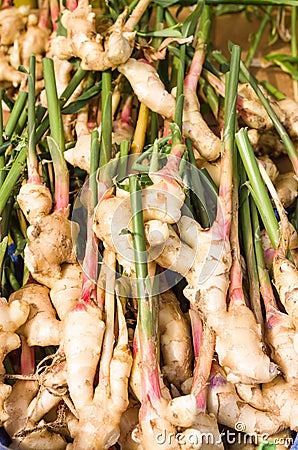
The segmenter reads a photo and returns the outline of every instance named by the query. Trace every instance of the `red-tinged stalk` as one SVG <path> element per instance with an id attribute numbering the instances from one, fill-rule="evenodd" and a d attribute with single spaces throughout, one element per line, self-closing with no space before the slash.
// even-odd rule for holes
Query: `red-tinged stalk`
<path id="1" fill-rule="evenodd" d="M 280 237 L 275 253 L 273 261 L 273 271 L 274 283 L 281 302 L 284 306 L 286 311 L 295 323 L 298 317 L 297 300 L 297 287 L 298 273 L 297 268 L 293 262 L 288 258 L 289 236 L 289 224 L 286 212 L 283 207 L 274 186 L 265 170 L 261 164 L 259 164 L 259 169 L 277 209 L 280 216 L 280 221 L 279 225 Z"/>
<path id="2" fill-rule="evenodd" d="M 49 0 L 43 0 L 40 8 L 39 9 L 40 13 L 39 15 L 39 19 L 38 26 L 41 28 L 47 29 L 48 28 L 49 12 Z"/>
<path id="3" fill-rule="evenodd" d="M 35 372 L 35 352 L 34 347 L 29 347 L 28 345 L 25 337 L 21 336 L 21 355 L 20 359 L 21 367 L 21 374 L 24 375 L 34 374 Z"/>
<path id="4" fill-rule="evenodd" d="M 217 76 L 212 73 L 206 69 L 203 69 L 202 72 L 203 77 L 208 81 L 211 86 L 215 89 L 217 93 L 223 97 L 225 97 L 225 83 Z M 238 108 L 238 103 L 239 95 L 237 98 L 237 106 Z"/>
<path id="5" fill-rule="evenodd" d="M 220 226 L 222 226 L 222 233 L 224 241 L 229 239 L 231 222 L 232 206 L 232 180 L 233 164 L 234 144 L 234 136 L 236 120 L 236 96 L 227 95 L 226 97 L 225 110 L 223 140 L 223 148 L 221 160 L 221 176 L 218 199 L 218 208 L 215 222 Z M 238 72 L 234 74 L 234 78 L 228 81 L 232 86 L 238 78 Z M 240 51 L 239 47 L 232 47 L 238 50 L 238 57 L 240 57 Z"/>
<path id="6" fill-rule="evenodd" d="M 232 264 L 230 273 L 229 300 L 228 313 L 222 317 L 223 327 L 217 330 L 216 350 L 218 354 L 220 364 L 226 368 L 228 379 L 234 382 L 238 382 L 250 383 L 270 381 L 277 373 L 275 365 L 271 363 L 268 357 L 263 351 L 263 345 L 261 332 L 261 328 L 257 323 L 253 313 L 246 304 L 244 294 L 242 282 L 242 272 L 240 252 L 238 222 L 238 181 L 236 160 L 234 159 L 233 175 L 232 180 L 233 184 L 232 197 L 232 216 L 230 234 L 230 240 L 232 259 Z M 243 353 L 246 348 L 246 360 L 243 359 Z M 231 152 L 235 158 L 234 148 Z"/>
<path id="7" fill-rule="evenodd" d="M 195 52 L 188 72 L 184 80 L 184 86 L 188 87 L 192 90 L 196 92 L 198 84 L 206 54 L 207 46 L 207 42 L 209 35 L 211 24 L 211 11 L 209 6 L 205 5 L 202 13 L 200 27 L 197 37 Z"/>
<path id="8" fill-rule="evenodd" d="M 27 183 L 22 186 L 21 187 L 17 197 L 18 202 L 26 218 L 30 224 L 34 223 L 38 217 L 48 215 L 52 208 L 52 198 L 50 190 L 42 183 L 39 173 L 39 166 L 36 151 L 36 131 L 35 100 L 35 83 L 36 61 L 35 56 L 31 55 L 29 62 L 28 85 L 28 124 L 27 129 L 28 139 L 27 162 L 27 168 L 28 178 Z"/>
<path id="9" fill-rule="evenodd" d="M 296 329 L 294 323 L 289 315 L 281 312 L 278 307 L 273 291 L 268 271 L 266 269 L 260 232 L 258 216 L 256 206 L 252 202 L 251 209 L 251 213 L 253 224 L 254 238 L 257 267 L 261 293 L 266 313 L 266 339 L 271 351 L 271 357 L 279 366 L 287 382 L 296 384 L 298 375 L 298 355 L 295 343 L 297 339 Z"/>
<path id="10" fill-rule="evenodd" d="M 108 386 L 109 384 L 108 380 L 110 376 L 110 365 L 113 354 L 113 347 L 115 339 L 114 321 L 115 313 L 115 299 L 114 295 L 115 289 L 116 257 L 115 253 L 108 250 L 104 250 L 103 264 L 105 265 L 105 301 L 104 306 L 106 327 L 101 356 L 99 374 L 99 384 L 102 383 Z"/>
<path id="11" fill-rule="evenodd" d="M 202 343 L 203 327 L 203 323 L 200 315 L 199 312 L 192 308 L 189 310 L 189 314 L 191 322 L 192 335 L 194 352 L 195 359 L 197 360 L 200 350 Z"/>
<path id="12" fill-rule="evenodd" d="M 60 12 L 59 4 L 58 0 L 50 0 L 50 11 L 52 26 L 53 32 L 56 33 L 58 25 L 58 21 Z"/>
<path id="13" fill-rule="evenodd" d="M 166 407 L 165 401 L 162 396 L 159 378 L 158 364 L 156 351 L 157 343 L 157 339 L 155 325 L 155 311 L 153 298 L 151 293 L 151 289 L 147 283 L 149 282 L 147 263 L 146 243 L 145 238 L 143 221 L 141 188 L 138 179 L 136 175 L 131 175 L 129 179 L 132 216 L 132 235 L 134 248 L 136 277 L 138 294 L 138 330 L 141 366 L 142 403 L 140 411 L 140 415 L 141 439 L 143 448 L 149 448 L 149 439 L 154 440 L 154 436 L 161 426 L 172 429 L 174 428 L 165 420 L 163 424 L 163 417 L 162 409 Z M 154 423 L 150 422 L 152 417 Z"/>
<path id="14" fill-rule="evenodd" d="M 77 0 L 67 0 L 66 3 L 66 8 L 70 11 L 72 12 L 73 11 L 77 8 L 78 4 Z"/>
<path id="15" fill-rule="evenodd" d="M 67 165 L 62 152 L 55 141 L 52 137 L 47 137 L 47 141 L 52 158 L 55 176 L 55 188 L 54 211 L 58 212 L 63 215 L 68 216 L 69 212 L 69 174 L 68 170 Z"/>
<path id="16" fill-rule="evenodd" d="M 99 107 L 98 98 L 94 98 L 89 102 L 88 109 L 88 119 L 87 123 L 88 131 L 91 132 L 96 128 L 98 127 L 98 113 Z"/>
<path id="17" fill-rule="evenodd" d="M 13 1 L 11 0 L 3 0 L 2 7 L 2 9 L 9 9 L 13 7 Z"/>
<path id="18" fill-rule="evenodd" d="M 225 96 L 225 82 L 212 73 L 205 69 L 203 69 L 202 73 L 204 77 L 210 84 L 215 90 L 216 92 L 224 98 Z M 247 112 L 245 112 L 246 103 L 245 102 L 245 98 L 240 94 L 237 95 L 237 100 L 236 104 L 237 106 L 237 110 L 243 117 L 244 119 Z M 250 111 L 250 114 L 253 114 L 253 111 Z"/>
<path id="19" fill-rule="evenodd" d="M 201 411 L 206 412 L 208 384 L 212 363 L 214 357 L 215 343 L 216 334 L 205 324 L 202 330 L 202 338 L 198 356 L 195 367 L 194 372 L 193 381 L 191 390 L 191 394 L 195 396 L 197 408 Z"/>
<path id="20" fill-rule="evenodd" d="M 94 208 L 98 199 L 97 172 L 99 164 L 99 143 L 97 130 L 94 130 L 91 134 L 91 143 L 89 151 L 90 153 L 90 175 L 88 183 L 87 196 L 88 196 L 87 219 L 87 230 L 85 254 L 83 264 L 83 281 L 82 296 L 83 300 L 87 302 L 91 299 L 96 303 L 97 298 L 96 297 L 97 294 L 96 283 L 98 279 L 98 241 L 92 230 L 94 215 Z"/>

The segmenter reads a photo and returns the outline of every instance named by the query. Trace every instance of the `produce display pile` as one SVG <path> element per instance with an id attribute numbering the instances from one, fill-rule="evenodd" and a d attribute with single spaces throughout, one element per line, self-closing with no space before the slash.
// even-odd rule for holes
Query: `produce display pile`
<path id="1" fill-rule="evenodd" d="M 16 6 L 5 0 L 0 11 L 0 288 L 0 445 L 23 450 L 68 450 L 271 449 L 295 448 L 298 425 L 298 197 L 298 107 L 297 10 L 296 1 L 217 2 L 213 0 L 184 1 L 156 0 L 110 1 L 94 6 L 86 0 L 43 1 L 38 11 Z M 223 53 L 213 43 L 214 24 L 219 17 L 233 13 L 236 20 L 257 25 L 244 54 L 238 42 L 226 41 Z M 259 66 L 278 67 L 292 89 L 292 95 L 255 75 Z M 260 56 L 259 45 L 266 38 L 269 46 L 276 42 L 284 42 L 288 54 L 274 52 Z"/>

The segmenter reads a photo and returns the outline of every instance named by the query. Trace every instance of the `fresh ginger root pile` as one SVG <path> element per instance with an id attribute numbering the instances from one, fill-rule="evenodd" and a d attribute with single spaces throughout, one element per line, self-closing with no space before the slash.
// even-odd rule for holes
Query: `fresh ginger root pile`
<path id="1" fill-rule="evenodd" d="M 99 194 L 93 224 L 87 232 L 92 234 L 95 255 L 87 255 L 82 268 L 74 252 L 75 225 L 68 219 L 69 205 L 60 208 L 54 205 L 50 192 L 37 178 L 32 177 L 21 187 L 17 200 L 29 225 L 25 262 L 35 282 L 24 286 L 10 295 L 5 307 L 18 310 L 21 317 L 17 324 L 0 325 L 1 363 L 8 352 L 20 346 L 19 334 L 28 347 L 58 346 L 57 359 L 50 367 L 38 367 L 32 378 L 18 380 L 12 389 L 0 381 L 0 419 L 12 439 L 12 448 L 29 449 L 65 449 L 82 450 L 113 449 L 120 444 L 122 450 L 223 449 L 218 426 L 234 428 L 237 422 L 244 422 L 247 433 L 276 433 L 280 430 L 298 429 L 296 399 L 298 358 L 291 352 L 297 348 L 295 294 L 297 266 L 288 260 L 283 241 L 273 256 L 275 284 L 281 300 L 289 314 L 281 313 L 268 293 L 268 303 L 263 289 L 265 331 L 264 336 L 252 310 L 246 305 L 241 276 L 233 271 L 237 263 L 240 271 L 240 254 L 236 255 L 230 227 L 230 178 L 225 167 L 217 183 L 220 187 L 215 221 L 207 229 L 183 212 L 189 198 L 181 168 L 186 146 L 175 143 L 164 168 L 148 174 L 152 183 L 141 189 L 145 236 L 150 270 L 158 263 L 160 270 L 175 272 L 187 283 L 181 303 L 171 290 L 162 293 L 156 303 L 156 340 L 148 340 L 144 351 L 136 328 L 133 359 L 131 353 L 132 329 L 137 321 L 136 285 L 132 283 L 133 298 L 115 296 L 116 261 L 122 278 L 135 276 L 131 200 L 128 192 L 117 185 Z M 141 58 L 147 53 L 133 54 L 136 34 L 126 7 L 109 29 L 99 32 L 97 18 L 87 0 L 79 0 L 77 7 L 64 10 L 60 18 L 67 35 L 58 37 L 55 29 L 48 46 L 49 54 L 54 59 L 59 95 L 67 87 L 75 68 L 69 61 L 79 57 L 82 69 L 90 71 L 118 70 L 117 87 L 127 81 L 143 106 L 169 120 L 176 119 L 175 91 L 168 92 L 154 67 Z M 195 65 L 184 84 L 184 105 L 181 140 L 189 137 L 200 164 L 219 166 L 222 141 L 208 126 L 201 113 L 197 87 L 200 68 Z M 246 123 L 258 128 L 255 145 L 270 146 L 276 138 L 270 121 L 249 87 L 241 85 L 237 112 Z M 91 129 L 87 107 L 77 115 L 75 127 L 70 117 L 68 141 L 75 140 L 75 145 L 65 156 L 71 164 L 90 172 Z M 28 68 L 28 53 L 35 40 L 40 55 L 45 51 L 48 34 L 30 15 L 20 30 L 19 42 L 21 63 Z M 132 120 L 134 96 L 125 92 L 129 113 L 113 123 L 113 144 L 118 146 L 133 135 Z M 282 178 L 267 159 L 265 163 L 285 206 L 292 205 L 297 196 L 296 178 L 291 176 L 290 196 L 282 187 Z M 100 277 L 103 287 L 88 279 L 89 264 L 101 265 Z M 98 247 L 113 259 L 113 276 L 98 259 Z M 281 104 L 275 101 L 274 106 L 282 121 L 288 120 Z M 164 433 L 174 437 L 161 444 L 159 437 Z M 213 443 L 204 442 L 204 433 L 213 435 Z M 195 446 L 190 440 L 195 437 L 204 444 Z M 60 410 L 65 412 L 62 422 L 57 423 Z M 182 302 L 188 313 L 182 313 Z M 202 339 L 199 321 L 205 335 Z M 14 82 L 21 83 L 21 74 Z M 122 111 L 118 102 L 115 110 Z M 270 347 L 264 351 L 264 342 Z"/>

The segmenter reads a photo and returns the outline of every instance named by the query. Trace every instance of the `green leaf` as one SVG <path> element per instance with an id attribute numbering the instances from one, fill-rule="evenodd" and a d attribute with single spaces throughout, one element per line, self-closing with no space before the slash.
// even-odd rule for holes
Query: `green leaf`
<path id="1" fill-rule="evenodd" d="M 0 268 L 1 268 L 3 263 L 7 248 L 8 242 L 8 238 L 6 235 L 1 242 L 0 245 Z"/>
<path id="2" fill-rule="evenodd" d="M 288 57 L 287 59 L 287 55 L 282 55 L 276 54 L 276 58 L 272 55 L 268 55 L 263 58 L 278 66 L 285 72 L 291 75 L 291 76 L 294 80 L 298 80 L 298 71 L 296 67 L 296 65 L 298 62 L 298 58 L 294 57 Z M 293 63 L 289 61 L 291 61 L 292 59 Z"/>
<path id="3" fill-rule="evenodd" d="M 142 186 L 148 186 L 153 185 L 153 183 L 150 177 L 147 173 L 142 173 L 139 178 L 141 185 Z"/>
<path id="4" fill-rule="evenodd" d="M 18 71 L 19 71 L 28 75 L 29 73 L 27 69 L 22 65 L 18 66 Z"/>
<path id="5" fill-rule="evenodd" d="M 155 0 L 155 4 L 160 6 L 164 8 L 168 8 L 168 7 L 173 5 L 177 3 L 178 3 L 179 0 Z"/>
<path id="6" fill-rule="evenodd" d="M 101 92 L 101 88 L 102 84 L 100 81 L 93 86 L 72 102 L 71 102 L 61 110 L 62 114 L 75 114 L 87 104 L 88 104 L 91 99 L 95 97 Z"/>
<path id="7" fill-rule="evenodd" d="M 298 59 L 297 55 L 296 57 L 294 56 L 276 52 L 272 52 L 264 56 L 264 59 L 271 61 L 289 62 L 291 63 L 296 64 L 298 63 Z"/>
<path id="8" fill-rule="evenodd" d="M 57 22 L 57 28 L 56 35 L 58 36 L 62 36 L 67 37 L 67 30 L 63 25 L 61 20 L 62 14 L 61 15 L 60 13 L 59 18 Z"/>
<path id="9" fill-rule="evenodd" d="M 272 442 L 268 442 L 264 443 L 261 443 L 258 448 L 258 450 L 275 450 L 276 448 L 276 444 Z"/>
<path id="10" fill-rule="evenodd" d="M 198 0 L 197 5 L 193 12 L 188 16 L 183 25 L 182 30 L 183 37 L 188 37 L 194 34 L 197 26 L 198 21 L 204 6 L 204 0 Z"/>
<path id="11" fill-rule="evenodd" d="M 149 36 L 154 37 L 158 37 L 167 38 L 165 37 L 181 38 L 182 36 L 182 32 L 178 29 L 181 28 L 182 24 L 178 23 L 172 27 L 167 28 L 163 30 L 159 30 L 147 32 L 143 32 L 139 31 L 138 30 L 137 35 L 145 37 Z"/>
<path id="12" fill-rule="evenodd" d="M 218 16 L 226 14 L 237 13 L 244 11 L 242 10 L 245 10 L 245 6 L 241 5 L 224 5 L 220 4 L 214 8 L 214 13 L 217 17 Z"/>

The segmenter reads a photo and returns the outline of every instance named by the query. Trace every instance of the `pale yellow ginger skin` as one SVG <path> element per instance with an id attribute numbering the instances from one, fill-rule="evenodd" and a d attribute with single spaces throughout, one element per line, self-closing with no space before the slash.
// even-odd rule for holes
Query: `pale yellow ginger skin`
<path id="1" fill-rule="evenodd" d="M 115 68 L 119 64 L 125 63 L 128 59 L 133 51 L 135 38 L 135 31 L 125 30 L 124 23 L 128 10 L 119 15 L 114 25 L 110 27 L 104 37 L 96 33 L 95 14 L 92 10 L 88 2 L 84 0 L 80 0 L 76 9 L 73 12 L 67 11 L 62 15 L 62 24 L 67 30 L 67 37 L 59 36 L 54 39 L 51 44 L 51 53 L 62 59 L 69 59 L 73 56 L 81 58 L 81 67 L 85 70 L 95 70 L 103 71 L 111 68 Z"/>
<path id="2" fill-rule="evenodd" d="M 229 379 L 235 382 L 240 381 L 248 383 L 261 382 L 270 382 L 277 374 L 277 367 L 270 360 L 263 350 L 260 327 L 256 323 L 253 313 L 243 305 L 232 305 L 227 312 L 226 300 L 229 283 L 229 272 L 231 264 L 231 254 L 229 241 L 222 238 L 223 230 L 216 221 L 210 230 L 203 230 L 197 222 L 186 216 L 182 216 L 178 224 L 182 244 L 179 238 L 175 248 L 170 240 L 164 243 L 163 250 L 156 260 L 162 267 L 174 269 L 185 277 L 189 285 L 184 289 L 184 293 L 194 307 L 198 309 L 206 322 L 216 333 L 216 347 L 221 363 L 225 366 Z M 180 262 L 185 259 L 186 252 L 190 249 L 194 252 L 192 259 L 186 258 L 190 264 L 186 273 L 180 272 Z M 241 360 L 242 354 L 241 347 L 246 351 L 250 362 L 246 364 Z M 242 338 L 245 332 L 247 338 Z M 171 261 L 178 261 L 175 265 Z M 239 329 L 236 334 L 235 327 Z"/>
<path id="3" fill-rule="evenodd" d="M 188 450 L 196 450 L 199 448 L 202 450 L 215 449 L 220 450 L 224 450 L 224 448 L 218 428 L 218 424 L 215 416 L 211 414 L 207 414 L 202 412 L 198 412 L 195 420 L 192 426 L 183 431 L 185 438 L 186 445 L 181 445 L 182 450 L 184 448 Z M 197 437 L 195 440 L 195 436 Z"/>
<path id="4" fill-rule="evenodd" d="M 208 161 L 215 161 L 220 155 L 221 141 L 210 129 L 200 113 L 200 104 L 196 92 L 188 86 L 184 86 L 184 96 L 183 123 L 183 131 L 185 135 L 190 138 L 194 146 L 198 151 L 202 157 Z"/>
<path id="5" fill-rule="evenodd" d="M 58 434 L 49 432 L 46 428 L 42 427 L 35 431 L 25 436 L 13 437 L 18 433 L 27 430 L 36 426 L 28 417 L 28 406 L 37 393 L 39 385 L 37 381 L 20 380 L 16 382 L 9 397 L 5 403 L 5 409 L 10 417 L 4 424 L 5 429 L 12 439 L 10 447 L 15 450 L 40 450 L 41 448 L 44 450 L 64 450 L 66 447 L 66 442 L 62 436 Z"/>
<path id="6" fill-rule="evenodd" d="M 275 184 L 275 183 L 279 176 L 279 171 L 277 167 L 270 157 L 267 155 L 263 155 L 259 157 L 258 156 L 258 160 L 263 166 L 271 181 Z"/>
<path id="7" fill-rule="evenodd" d="M 61 264 L 66 263 L 76 263 L 76 257 L 72 241 L 72 228 L 76 225 L 67 219 L 66 217 L 58 212 L 53 213 L 41 218 L 27 229 L 28 241 L 29 241 L 24 251 L 24 258 L 27 266 L 33 277 L 35 277 L 35 274 L 43 276 L 61 278 Z"/>
<path id="8" fill-rule="evenodd" d="M 120 189 L 115 196 L 107 192 L 95 208 L 93 229 L 97 237 L 102 240 L 107 248 L 115 252 L 120 263 L 130 272 L 134 271 L 134 250 L 132 244 L 131 235 L 120 232 L 125 228 L 131 228 L 131 216 L 130 197 Z M 180 218 L 181 210 L 185 196 L 179 182 L 171 178 L 165 180 L 160 173 L 150 175 L 154 184 L 142 190 L 142 203 L 144 222 L 156 220 L 165 223 L 174 223 Z M 159 236 L 163 236 L 162 241 L 167 238 L 168 234 L 164 226 L 162 228 L 163 232 Z M 146 228 L 146 232 L 150 234 L 150 223 Z M 155 226 L 155 230 L 159 233 L 158 228 L 160 227 Z M 161 253 L 158 248 L 157 253 Z M 156 256 L 156 253 L 150 256 Z"/>
<path id="9" fill-rule="evenodd" d="M 41 386 L 36 396 L 32 400 L 28 406 L 28 418 L 34 423 L 39 422 L 43 416 L 54 408 L 60 403 L 61 397 L 52 393 L 47 389 Z"/>
<path id="10" fill-rule="evenodd" d="M 54 68 L 55 74 L 56 84 L 58 97 L 62 96 L 61 95 L 68 85 L 72 75 L 72 73 L 74 69 L 73 64 L 65 60 L 59 59 L 58 57 L 54 56 L 53 57 Z M 77 88 L 75 92 L 79 94 L 82 88 L 81 86 Z M 73 96 L 71 96 L 71 99 L 73 99 Z"/>
<path id="11" fill-rule="evenodd" d="M 118 66 L 118 70 L 127 78 L 140 102 L 144 104 L 153 111 L 167 118 L 173 118 L 175 111 L 175 99 L 173 95 L 166 91 L 165 87 L 158 75 L 155 68 L 146 62 L 132 58 L 125 62 L 125 63 Z"/>
<path id="12" fill-rule="evenodd" d="M 82 267 L 77 263 L 75 264 L 63 264 L 61 267 L 61 278 L 55 281 L 51 289 L 50 293 L 50 297 L 58 316 L 60 320 L 64 320 L 69 311 L 73 309 L 81 296 L 82 290 Z"/>
<path id="13" fill-rule="evenodd" d="M 242 113 L 241 116 L 242 118 L 249 127 L 262 130 L 269 130 L 273 129 L 273 124 L 269 116 L 260 101 L 257 95 L 249 83 L 238 84 L 238 93 L 243 99 Z M 271 100 L 271 105 L 278 117 L 281 122 L 284 122 L 285 118 L 285 114 L 280 107 L 278 102 Z"/>
<path id="14" fill-rule="evenodd" d="M 7 81 L 11 83 L 15 87 L 19 86 L 22 81 L 24 77 L 24 75 L 20 72 L 13 68 L 10 64 L 7 58 L 4 54 L 2 50 L 0 50 L 0 57 L 1 61 L 0 68 L 0 80 L 3 81 Z"/>
<path id="15" fill-rule="evenodd" d="M 5 298 L 0 298 L 0 377 L 5 374 L 5 369 L 3 363 L 6 356 L 12 351 L 20 347 L 21 342 L 19 337 L 15 332 L 26 320 L 29 314 L 29 305 L 22 300 L 16 300 L 14 304 L 9 304 Z M 7 413 L 3 408 L 4 401 L 7 399 L 11 391 L 11 386 L 7 385 L 0 381 L 0 424 L 9 418 L 8 417 Z"/>
<path id="16" fill-rule="evenodd" d="M 86 442 L 88 442 L 88 449 L 92 450 L 103 449 L 108 449 L 117 442 L 120 434 L 120 429 L 119 427 L 122 414 L 127 408 L 129 403 L 128 396 L 128 381 L 132 364 L 132 358 L 128 343 L 128 335 L 125 320 L 120 302 L 118 300 L 118 306 L 117 311 L 119 326 L 119 334 L 117 343 L 110 363 L 109 374 L 109 380 L 101 382 L 101 378 L 94 392 L 94 396 L 91 401 L 79 410 L 79 421 L 77 433 L 72 446 L 73 450 L 86 450 Z"/>
<path id="17" fill-rule="evenodd" d="M 9 303 L 13 304 L 16 301 L 26 302 L 30 307 L 30 312 L 25 324 L 24 324 L 19 328 L 18 332 L 26 338 L 29 346 L 42 346 L 59 345 L 60 341 L 61 327 L 61 322 L 56 317 L 56 312 L 51 302 L 49 295 L 49 290 L 47 287 L 37 284 L 27 284 L 22 288 L 14 292 L 9 298 Z"/>
<path id="18" fill-rule="evenodd" d="M 184 191 L 182 185 L 182 181 L 175 176 L 167 175 L 167 179 L 163 173 L 155 172 L 157 173 L 148 173 L 153 183 L 142 190 L 142 202 L 144 221 L 153 220 L 159 220 L 166 223 L 175 223 L 181 218 L 181 211 L 185 198 Z"/>
<path id="19" fill-rule="evenodd" d="M 182 448 L 193 449 L 224 449 L 220 435 L 216 418 L 213 414 L 210 414 L 198 408 L 196 402 L 196 397 L 192 394 L 188 394 L 186 395 L 177 397 L 171 400 L 168 405 L 166 415 L 167 419 L 174 425 L 180 429 L 182 428 L 183 441 L 180 442 Z"/>
<path id="20" fill-rule="evenodd" d="M 216 332 L 216 352 L 218 353 L 220 365 L 224 368 L 227 374 L 227 380 L 235 383 L 240 382 L 244 383 L 265 382 L 272 380 L 277 374 L 277 367 L 264 352 L 260 325 L 256 323 L 253 312 L 244 304 L 237 304 L 233 301 L 230 305 L 227 313 L 221 315 L 222 328 L 219 323 Z M 241 358 L 239 355 L 245 354 L 245 358 Z"/>
<path id="21" fill-rule="evenodd" d="M 11 392 L 12 388 L 11 386 L 0 382 L 0 425 L 2 425 L 8 418 L 9 417 L 7 413 L 4 409 L 4 403 L 7 398 L 8 398 Z"/>
<path id="22" fill-rule="evenodd" d="M 13 304 L 7 302 L 6 298 L 0 297 L 0 330 L 4 332 L 15 332 L 20 326 L 24 324 L 29 314 L 29 306 L 24 300 L 20 299 L 16 300 Z"/>
<path id="23" fill-rule="evenodd" d="M 50 32 L 48 28 L 38 26 L 38 22 L 39 18 L 36 14 L 30 14 L 28 17 L 27 28 L 26 32 L 22 34 L 21 38 L 19 39 L 20 45 L 21 57 L 22 63 L 26 69 L 29 69 L 30 57 L 32 53 L 38 58 L 45 54 L 46 48 L 47 43 Z"/>
<path id="24" fill-rule="evenodd" d="M 243 400 L 256 408 L 262 409 L 269 414 L 275 411 L 279 418 L 280 427 L 279 431 L 286 428 L 296 431 L 298 430 L 298 391 L 297 387 L 287 383 L 280 375 L 272 381 L 261 386 L 249 386 L 237 385 L 237 391 Z"/>
<path id="25" fill-rule="evenodd" d="M 279 367 L 286 381 L 296 386 L 298 385 L 298 348 L 297 344 L 298 340 L 298 336 L 296 328 L 292 318 L 288 315 L 275 310 L 274 311 L 272 317 L 267 317 L 266 337 L 266 341 L 270 348 L 270 354 L 271 358 Z"/>
<path id="26" fill-rule="evenodd" d="M 270 157 L 275 158 L 279 157 L 281 155 L 286 154 L 286 150 L 284 145 L 280 139 L 279 135 L 273 130 L 267 130 L 263 132 L 260 130 L 252 129 L 248 129 L 248 137 L 251 144 L 256 155 L 264 155 L 268 154 Z"/>
<path id="27" fill-rule="evenodd" d="M 188 272 L 185 276 L 189 285 L 184 289 L 184 293 L 193 305 L 201 311 L 210 327 L 216 329 L 220 326 L 221 318 L 219 314 L 226 310 L 226 298 L 229 281 L 229 274 L 231 263 L 231 257 L 230 244 L 228 240 L 222 238 L 223 230 L 215 221 L 211 230 L 203 230 L 197 222 L 186 216 L 182 216 L 179 225 L 180 239 L 194 251 L 195 255 L 193 262 Z"/>
<path id="28" fill-rule="evenodd" d="M 296 266 L 289 260 L 284 256 L 283 252 L 277 251 L 273 260 L 274 283 L 279 295 L 280 301 L 284 305 L 285 309 L 289 315 L 292 319 L 294 323 L 297 323 L 298 317 L 298 272 Z"/>
<path id="29" fill-rule="evenodd" d="M 273 248 L 268 234 L 264 228 L 261 232 L 261 236 L 262 244 L 264 255 L 265 262 L 267 269 L 271 269 L 273 265 L 273 261 L 275 254 L 275 252 Z M 298 238 L 297 233 L 294 227 L 291 223 L 288 223 L 289 231 L 290 234 L 289 239 L 289 247 L 291 254 L 294 259 L 295 264 L 297 267 L 297 256 L 298 242 Z"/>
<path id="30" fill-rule="evenodd" d="M 77 262 L 72 264 L 65 263 L 60 266 L 61 270 L 60 277 L 58 278 L 42 273 L 35 273 L 34 276 L 35 280 L 42 284 L 50 289 L 50 297 L 56 311 L 60 320 L 63 320 L 66 315 L 76 304 L 81 297 L 82 289 L 82 268 Z"/>
<path id="31" fill-rule="evenodd" d="M 76 143 L 74 147 L 70 149 L 65 151 L 64 155 L 66 160 L 67 161 L 74 166 L 76 166 L 88 172 L 89 174 L 90 168 L 90 152 L 91 134 L 81 134 L 77 139 Z"/>
<path id="32" fill-rule="evenodd" d="M 134 435 L 136 439 L 139 443 L 138 450 L 159 450 L 157 449 L 168 450 L 172 449 L 177 450 L 181 448 L 175 437 L 177 432 L 176 427 L 166 418 L 168 402 L 163 398 L 155 399 L 155 406 L 151 405 L 149 401 L 142 404 L 140 412 L 138 432 L 137 430 Z M 166 435 L 166 438 L 162 437 Z"/>
<path id="33" fill-rule="evenodd" d="M 207 407 L 208 411 L 216 416 L 218 423 L 234 428 L 236 423 L 244 423 L 246 433 L 264 433 L 273 434 L 287 427 L 281 419 L 278 413 L 274 413 L 274 407 L 267 412 L 255 408 L 240 398 L 236 391 L 235 385 L 227 381 L 223 370 L 218 367 L 210 382 L 210 387 L 208 391 L 208 396 Z M 243 387 L 249 386 L 244 384 Z"/>
<path id="34" fill-rule="evenodd" d="M 57 352 L 53 359 L 52 364 L 44 369 L 41 374 L 38 375 L 39 388 L 36 395 L 29 404 L 27 410 L 28 417 L 32 423 L 38 423 L 45 415 L 52 411 L 55 411 L 62 398 L 66 400 L 67 386 L 66 377 L 65 358 L 60 356 L 60 352 Z"/>
<path id="35" fill-rule="evenodd" d="M 127 62 L 117 67 L 119 72 L 123 74 L 129 81 L 135 94 L 140 102 L 147 106 L 151 110 L 159 114 L 168 119 L 174 119 L 175 113 L 175 96 L 167 91 L 154 67 L 142 60 L 137 60 L 131 57 Z M 219 157 L 221 141 L 209 128 L 201 115 L 199 102 L 196 93 L 190 88 L 185 86 L 184 91 L 183 130 L 184 134 L 190 138 L 203 159 L 214 161 Z"/>
<path id="36" fill-rule="evenodd" d="M 10 8 L 6 9 L 2 9 L 0 12 L 0 44 L 4 46 L 12 45 L 16 39 L 19 35 L 25 29 L 26 21 L 26 16 L 28 13 L 28 9 L 20 8 Z"/>
<path id="37" fill-rule="evenodd" d="M 92 304 L 88 305 L 78 304 L 65 318 L 63 324 L 63 340 L 62 344 L 66 359 L 67 384 L 69 388 L 70 396 L 79 415 L 88 405 L 92 404 L 93 394 L 93 383 L 97 365 L 101 352 L 101 348 L 105 327 L 104 323 L 101 319 L 101 314 L 99 308 Z M 74 338 L 76 344 L 74 346 Z"/>
<path id="38" fill-rule="evenodd" d="M 135 398 L 142 402 L 142 390 L 141 379 L 142 373 L 141 375 L 142 366 L 140 356 L 140 352 L 136 351 L 133 357 L 133 361 L 129 381 L 129 386 Z M 170 401 L 171 399 L 171 395 L 167 386 L 165 385 L 163 377 L 161 373 L 159 373 L 159 380 L 160 388 L 162 395 L 165 400 Z"/>
<path id="39" fill-rule="evenodd" d="M 166 242 L 170 235 L 170 233 L 168 225 L 158 220 L 148 220 L 144 225 L 145 229 L 146 229 L 145 233 L 149 246 L 157 246 L 161 245 L 165 242 Z"/>
<path id="40" fill-rule="evenodd" d="M 160 335 L 160 342 L 163 359 L 163 364 L 162 371 L 167 380 L 172 384 L 179 388 L 181 384 L 192 375 L 192 364 L 193 356 L 189 322 L 183 314 L 181 310 L 179 302 L 172 291 L 167 291 L 164 293 L 160 294 L 159 300 L 158 323 L 158 327 Z"/>
<path id="41" fill-rule="evenodd" d="M 212 162 L 206 161 L 203 162 L 202 167 L 206 169 L 217 187 L 219 187 L 220 183 L 221 175 L 221 158 L 216 159 L 218 160 Z M 264 155 L 257 158 L 260 160 L 264 163 L 265 167 L 265 168 L 273 182 L 278 178 L 279 172 L 276 166 L 273 162 L 269 157 L 268 155 Z M 255 131 L 257 130 L 252 130 Z"/>
<path id="42" fill-rule="evenodd" d="M 297 119 L 298 109 L 298 105 L 296 101 L 288 97 L 285 97 L 287 98 L 278 101 L 278 104 L 281 110 L 284 112 L 285 116 L 283 123 L 290 136 L 295 139 L 297 139 L 298 135 L 298 128 Z"/>
<path id="43" fill-rule="evenodd" d="M 292 205 L 298 195 L 298 181 L 297 177 L 293 171 L 291 171 L 286 173 L 280 174 L 274 182 L 275 188 L 282 204 L 286 208 Z"/>
<path id="44" fill-rule="evenodd" d="M 49 214 L 52 208 L 52 196 L 50 191 L 45 185 L 32 183 L 27 183 L 22 185 L 19 192 L 17 196 L 17 200 L 26 218 L 31 225 L 35 223 L 38 219 Z"/>

